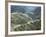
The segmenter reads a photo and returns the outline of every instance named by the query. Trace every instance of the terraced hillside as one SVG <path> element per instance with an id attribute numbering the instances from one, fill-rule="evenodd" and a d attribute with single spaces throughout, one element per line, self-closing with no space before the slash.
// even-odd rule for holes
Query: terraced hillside
<path id="1" fill-rule="evenodd" d="M 41 25 L 41 24 L 40 20 L 36 20 L 32 21 L 34 20 L 26 14 L 22 13 L 12 13 L 11 16 L 12 14 L 11 21 L 11 25 L 12 23 L 11 28 L 12 26 L 11 31 L 24 31 L 35 30 L 39 30 Z"/>
<path id="2" fill-rule="evenodd" d="M 12 5 L 11 8 L 11 31 L 23 31 L 36 30 L 40 30 L 41 28 L 41 7 L 31 6 L 24 6 Z"/>
<path id="3" fill-rule="evenodd" d="M 32 22 L 32 18 L 27 15 L 28 14 L 18 13 L 12 13 L 11 16 L 12 14 L 11 20 L 12 26 L 12 30 L 19 31 L 28 30 L 32 29 L 31 28 L 32 23 L 31 25 Z"/>

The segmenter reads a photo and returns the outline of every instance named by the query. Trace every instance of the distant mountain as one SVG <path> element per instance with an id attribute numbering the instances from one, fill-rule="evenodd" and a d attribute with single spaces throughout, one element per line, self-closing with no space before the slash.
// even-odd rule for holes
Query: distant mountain
<path id="1" fill-rule="evenodd" d="M 11 30 L 14 31 L 21 31 L 34 30 L 40 30 L 41 28 L 41 7 L 32 7 L 20 6 L 12 6 L 11 9 L 11 22 L 12 26 L 11 24 L 12 28 Z"/>
<path id="2" fill-rule="evenodd" d="M 41 7 L 31 6 L 16 6 L 12 5 L 11 8 L 11 12 L 23 13 L 29 15 L 29 17 L 30 17 L 34 20 L 38 18 L 41 18 Z"/>
<path id="3" fill-rule="evenodd" d="M 12 5 L 11 8 L 11 12 L 17 12 L 15 11 L 20 12 L 26 13 L 24 12 L 30 12 L 34 11 L 37 7 L 33 6 L 18 6 L 14 5 L 16 6 Z"/>
<path id="4" fill-rule="evenodd" d="M 26 13 L 31 17 L 32 17 L 33 20 L 40 19 L 41 17 L 41 7 L 36 8 L 32 13 L 27 12 L 29 13 Z"/>

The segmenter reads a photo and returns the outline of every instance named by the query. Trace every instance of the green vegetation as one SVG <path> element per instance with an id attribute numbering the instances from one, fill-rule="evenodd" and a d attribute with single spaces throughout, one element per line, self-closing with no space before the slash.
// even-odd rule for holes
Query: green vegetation
<path id="1" fill-rule="evenodd" d="M 32 22 L 33 21 L 30 16 L 30 18 L 25 16 L 25 15 L 22 15 L 22 14 L 11 14 L 13 16 L 11 17 L 11 23 L 13 24 L 11 25 L 13 29 L 12 30 L 14 31 L 29 31 L 29 30 L 40 30 L 41 29 L 41 20 L 39 19 L 39 21 Z M 12 25 L 13 25 L 13 26 Z"/>

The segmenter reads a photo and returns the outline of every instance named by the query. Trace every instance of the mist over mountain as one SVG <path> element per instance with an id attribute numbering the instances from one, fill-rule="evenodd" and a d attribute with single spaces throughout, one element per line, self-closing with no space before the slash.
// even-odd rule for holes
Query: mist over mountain
<path id="1" fill-rule="evenodd" d="M 20 12 L 25 12 L 23 13 L 28 12 L 32 12 L 38 7 L 28 6 L 11 6 L 11 12 L 17 12 L 15 11 Z"/>
<path id="2" fill-rule="evenodd" d="M 13 13 L 14 12 L 23 13 L 29 15 L 31 17 L 32 17 L 33 20 L 39 17 L 41 17 L 41 7 L 33 6 L 16 6 L 12 5 L 11 8 L 11 12 Z"/>
<path id="3" fill-rule="evenodd" d="M 15 31 L 24 31 L 28 30 L 26 31 L 31 30 L 40 30 L 41 28 L 41 7 L 35 6 L 18 6 L 12 5 L 11 8 L 11 22 L 12 26 L 11 24 L 12 28 L 11 26 L 12 29 L 10 30 Z"/>

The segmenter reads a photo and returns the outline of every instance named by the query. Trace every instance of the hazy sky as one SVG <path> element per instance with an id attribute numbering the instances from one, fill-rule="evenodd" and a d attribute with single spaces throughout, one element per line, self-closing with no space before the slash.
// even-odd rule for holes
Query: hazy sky
<path id="1" fill-rule="evenodd" d="M 14 11 L 23 12 L 29 12 L 33 11 L 37 8 L 39 7 L 33 6 L 16 6 L 12 5 L 11 8 L 11 12 L 16 12 Z"/>

